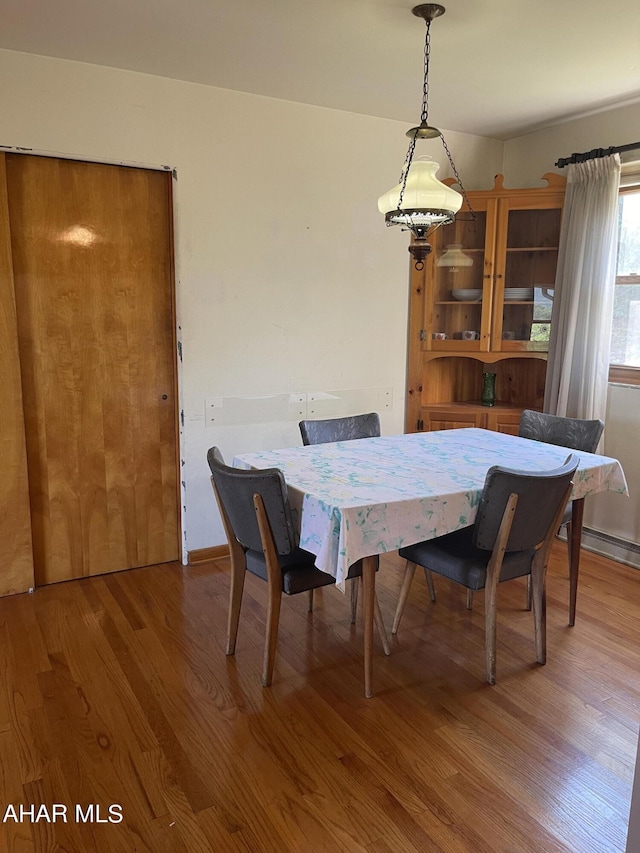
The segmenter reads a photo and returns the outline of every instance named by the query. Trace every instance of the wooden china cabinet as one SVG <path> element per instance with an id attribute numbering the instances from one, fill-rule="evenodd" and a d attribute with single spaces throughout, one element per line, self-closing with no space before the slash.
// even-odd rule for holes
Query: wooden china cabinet
<path id="1" fill-rule="evenodd" d="M 547 187 L 509 190 L 503 186 L 503 175 L 497 175 L 492 190 L 468 192 L 474 218 L 465 205 L 452 224 L 438 229 L 429 241 L 433 248 L 421 270 L 417 270 L 412 258 L 409 330 L 406 431 L 410 432 L 475 426 L 516 434 L 522 409 L 542 409 L 543 404 L 550 323 L 565 185 L 564 177 L 550 172 L 543 176 Z M 495 405 L 486 406 L 481 403 L 484 373 L 495 373 Z"/>

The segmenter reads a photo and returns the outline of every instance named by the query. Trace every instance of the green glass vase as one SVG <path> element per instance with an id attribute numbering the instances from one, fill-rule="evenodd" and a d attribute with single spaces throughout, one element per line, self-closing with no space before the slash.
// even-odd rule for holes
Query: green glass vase
<path id="1" fill-rule="evenodd" d="M 493 407 L 495 404 L 496 399 L 495 394 L 495 386 L 496 374 L 492 372 L 483 372 L 483 384 L 481 398 L 481 402 L 483 406 Z"/>

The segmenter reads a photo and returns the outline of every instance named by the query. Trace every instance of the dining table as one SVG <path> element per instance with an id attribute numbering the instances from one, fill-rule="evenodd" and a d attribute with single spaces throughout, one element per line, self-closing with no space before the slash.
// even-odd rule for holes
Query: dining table
<path id="1" fill-rule="evenodd" d="M 624 473 L 618 460 L 503 433 L 473 427 L 469 428 L 395 435 L 238 454 L 233 460 L 233 466 L 252 469 L 275 468 L 282 470 L 299 533 L 299 546 L 314 554 L 316 567 L 332 575 L 340 586 L 345 581 L 351 564 L 363 560 L 362 584 L 364 607 L 364 691 L 367 698 L 372 696 L 374 600 L 378 556 L 418 542 L 449 533 L 473 524 L 488 470 L 496 465 L 523 471 L 545 471 L 562 465 L 571 452 L 579 457 L 571 497 L 581 530 L 584 497 L 605 490 L 628 494 Z M 572 566 L 571 582 L 577 589 L 578 565 Z"/>

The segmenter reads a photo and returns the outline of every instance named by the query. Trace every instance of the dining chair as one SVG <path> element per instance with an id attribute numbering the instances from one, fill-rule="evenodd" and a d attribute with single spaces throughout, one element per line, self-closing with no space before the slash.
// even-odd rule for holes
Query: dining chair
<path id="1" fill-rule="evenodd" d="M 591 420 L 559 416 L 531 410 L 524 410 L 521 415 L 518 436 L 581 451 L 595 453 L 604 429 L 605 423 L 600 419 Z"/>
<path id="2" fill-rule="evenodd" d="M 522 437 L 585 452 L 596 453 L 605 425 L 601 419 L 582 419 L 558 416 L 531 410 L 524 410 L 521 416 L 518 435 Z M 569 501 L 560 523 L 559 527 L 566 526 L 570 581 L 569 626 L 574 625 L 576 606 L 579 556 L 582 534 L 582 517 L 584 505 L 583 498 L 577 505 L 579 523 L 574 526 L 572 522 L 574 511 L 574 502 Z M 527 589 L 527 609 L 531 609 L 531 586 L 528 580 Z"/>
<path id="3" fill-rule="evenodd" d="M 524 410 L 520 418 L 518 436 L 585 452 L 595 453 L 604 429 L 604 422 L 599 419 L 590 420 L 558 416 L 531 410 Z M 573 502 L 569 501 L 558 528 L 566 527 L 570 577 L 569 626 L 575 625 L 579 555 L 581 545 L 583 504 L 583 499 L 577 506 L 580 522 L 573 530 Z M 435 587 L 430 572 L 424 569 L 431 601 L 435 602 Z M 527 577 L 526 608 L 531 611 L 531 578 Z M 474 591 L 467 588 L 467 609 L 472 609 Z"/>
<path id="4" fill-rule="evenodd" d="M 306 446 L 380 436 L 380 419 L 376 412 L 366 414 L 328 419 L 308 420 L 299 421 L 299 426 L 303 443 Z"/>
<path id="5" fill-rule="evenodd" d="M 280 469 L 243 470 L 227 466 L 219 449 L 212 446 L 208 451 L 207 458 L 211 473 L 211 481 L 229 546 L 231 567 L 230 598 L 226 645 L 226 655 L 233 655 L 235 650 L 245 576 L 247 570 L 268 583 L 268 598 L 262 683 L 265 687 L 271 685 L 275 659 L 282 594 L 291 595 L 335 584 L 335 578 L 314 566 L 315 556 L 298 546 L 296 530 L 288 498 L 285 480 Z M 348 578 L 361 576 L 363 565 L 359 562 L 350 567 Z M 381 635 L 386 655 L 390 651 L 383 624 Z M 381 617 L 377 606 L 374 619 L 380 631 Z"/>
<path id="6" fill-rule="evenodd" d="M 364 414 L 340 417 L 329 419 L 303 420 L 299 422 L 299 428 L 304 446 L 323 444 L 341 441 L 346 441 L 381 436 L 379 413 L 372 412 Z M 357 606 L 359 581 L 355 578 L 351 586 L 351 601 L 352 623 L 355 622 Z M 309 592 L 309 611 L 313 605 L 313 591 Z M 433 583 L 429 578 L 430 584 L 429 590 L 433 590 Z M 380 615 L 381 624 L 384 629 Z"/>
<path id="7" fill-rule="evenodd" d="M 536 656 L 538 663 L 546 663 L 546 607 L 545 580 L 550 548 L 572 488 L 572 477 L 580 460 L 572 453 L 561 467 L 541 472 L 520 471 L 493 465 L 487 473 L 474 524 L 449 534 L 402 548 L 398 552 L 407 562 L 392 632 L 396 633 L 416 568 L 420 565 L 472 590 L 485 589 L 485 649 L 487 682 L 494 685 L 496 670 L 496 616 L 498 583 L 529 575 L 532 579 Z"/>
<path id="8" fill-rule="evenodd" d="M 373 437 L 377 437 L 381 435 L 379 414 L 374 412 L 364 414 L 326 419 L 311 419 L 299 421 L 299 427 L 303 444 L 305 446 Z M 352 622 L 354 622 L 357 608 L 358 590 L 358 580 L 351 585 Z M 425 578 L 432 603 L 436 600 L 434 583 L 429 571 L 425 569 Z M 309 594 L 309 612 L 313 606 L 313 590 Z"/>

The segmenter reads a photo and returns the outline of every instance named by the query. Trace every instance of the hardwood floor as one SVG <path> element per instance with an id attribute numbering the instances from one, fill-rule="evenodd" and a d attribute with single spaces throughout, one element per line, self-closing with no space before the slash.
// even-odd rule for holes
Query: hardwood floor
<path id="1" fill-rule="evenodd" d="M 556 542 L 548 584 L 548 664 L 536 665 L 531 614 L 523 610 L 525 591 L 521 580 L 500 586 L 499 594 L 497 685 L 484 682 L 483 595 L 476 596 L 473 613 L 466 610 L 464 591 L 438 578 L 436 604 L 429 603 L 423 576 L 417 576 L 390 658 L 384 657 L 376 635 L 373 699 L 363 698 L 362 625 L 350 626 L 348 597 L 329 587 L 316 593 L 315 611 L 308 615 L 306 597 L 285 598 L 273 686 L 260 686 L 266 589 L 264 583 L 248 577 L 235 659 L 224 657 L 228 583 L 226 560 L 187 569 L 173 564 L 66 582 L 0 600 L 0 735 L 1 851 L 103 851 L 301 853 L 432 851 L 487 853 L 623 853 L 639 721 L 640 572 L 584 552 L 575 628 L 567 628 L 568 580 L 564 545 Z M 390 627 L 404 568 L 396 556 L 384 557 L 376 583 L 385 620 Z M 46 807 L 39 820 L 14 820 L 28 804 Z"/>

